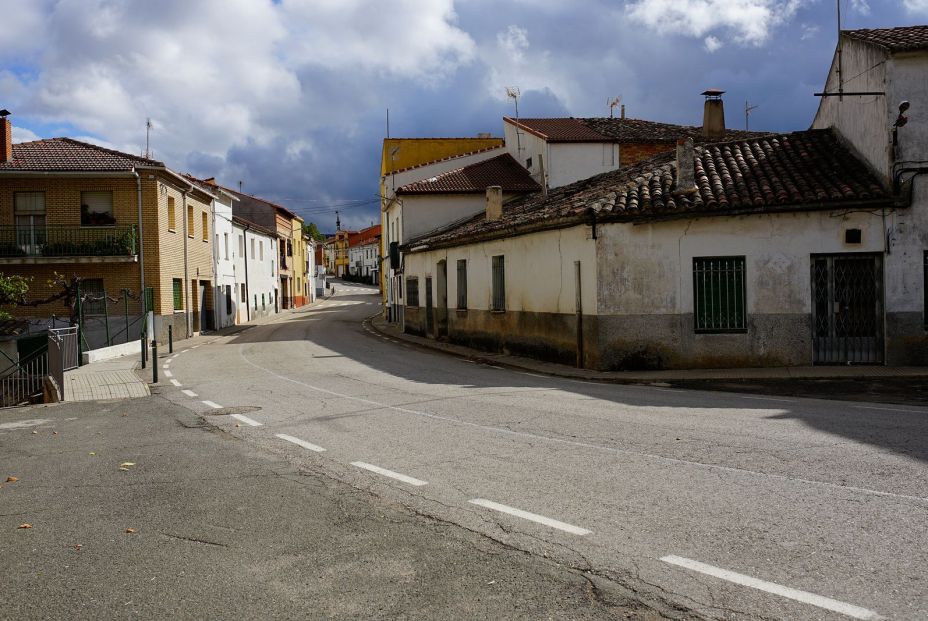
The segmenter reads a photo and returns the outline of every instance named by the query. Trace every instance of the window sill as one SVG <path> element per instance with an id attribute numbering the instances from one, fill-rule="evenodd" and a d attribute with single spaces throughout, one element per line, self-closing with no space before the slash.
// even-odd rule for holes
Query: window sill
<path id="1" fill-rule="evenodd" d="M 742 329 L 730 329 L 708 330 L 694 330 L 694 334 L 701 335 L 709 335 L 732 334 L 747 334 L 748 330 L 746 328 Z"/>
<path id="2" fill-rule="evenodd" d="M 490 309 L 489 313 L 494 314 L 502 314 L 506 313 L 506 309 Z"/>
<path id="3" fill-rule="evenodd" d="M 468 310 L 469 309 L 463 308 L 458 308 L 454 310 L 456 311 L 456 313 L 460 315 L 462 314 L 466 314 Z"/>
<path id="4" fill-rule="evenodd" d="M 175 233 L 176 235 L 176 229 L 168 227 L 168 232 Z"/>

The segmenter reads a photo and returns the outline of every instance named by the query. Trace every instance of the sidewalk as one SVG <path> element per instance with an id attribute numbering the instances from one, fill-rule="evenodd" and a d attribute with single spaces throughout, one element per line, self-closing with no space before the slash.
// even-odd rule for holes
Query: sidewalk
<path id="1" fill-rule="evenodd" d="M 140 364 L 140 355 L 136 354 L 89 364 L 64 373 L 63 401 L 84 401 L 110 399 L 127 399 L 145 397 L 150 395 L 148 384 L 136 374 L 135 370 Z"/>
<path id="2" fill-rule="evenodd" d="M 691 369 L 648 371 L 619 371 L 607 372 L 584 369 L 512 355 L 485 352 L 466 347 L 403 333 L 398 326 L 389 323 L 379 314 L 369 320 L 370 325 L 381 334 L 410 343 L 480 362 L 508 367 L 536 373 L 575 379 L 620 383 L 645 383 L 698 380 L 774 380 L 797 379 L 837 379 L 911 377 L 928 377 L 928 367 L 850 366 L 811 366 L 720 369 Z"/>

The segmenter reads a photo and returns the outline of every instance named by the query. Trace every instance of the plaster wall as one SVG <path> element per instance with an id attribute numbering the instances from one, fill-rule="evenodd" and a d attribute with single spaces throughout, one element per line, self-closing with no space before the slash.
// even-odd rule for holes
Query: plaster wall
<path id="1" fill-rule="evenodd" d="M 218 328 L 228 327 L 235 324 L 236 314 L 236 308 L 240 294 L 236 287 L 235 254 L 238 250 L 238 245 L 232 223 L 232 199 L 224 195 L 212 201 L 214 238 L 213 249 L 215 269 L 214 309 Z M 230 287 L 233 301 L 231 312 L 227 312 L 227 308 L 225 291 L 226 287 Z"/>
<path id="2" fill-rule="evenodd" d="M 603 173 L 619 169 L 619 145 L 611 143 L 555 143 L 549 145 L 549 155 L 546 162 L 549 189 L 562 186 Z"/>
<path id="3" fill-rule="evenodd" d="M 237 292 L 235 296 L 238 322 L 243 323 L 251 319 L 270 315 L 276 312 L 275 303 L 279 287 L 277 265 L 278 246 L 276 236 L 271 236 L 252 230 L 247 230 L 238 224 L 234 224 L 235 249 L 234 262 Z M 247 263 L 246 299 L 241 298 L 241 285 L 246 283 L 246 261 Z M 245 255 L 240 252 L 240 236 L 244 243 Z M 263 260 L 260 250 L 260 243 L 264 243 Z M 251 252 L 252 241 L 254 242 L 254 259 Z M 265 299 L 262 305 L 262 295 Z"/>

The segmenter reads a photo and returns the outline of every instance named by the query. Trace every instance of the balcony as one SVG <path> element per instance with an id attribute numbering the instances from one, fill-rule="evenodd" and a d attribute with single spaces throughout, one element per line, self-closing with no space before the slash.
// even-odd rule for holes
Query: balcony
<path id="1" fill-rule="evenodd" d="M 49 225 L 42 227 L 0 225 L 0 264 L 100 263 L 136 262 L 137 258 L 137 232 L 135 226 L 84 227 L 61 225 Z"/>

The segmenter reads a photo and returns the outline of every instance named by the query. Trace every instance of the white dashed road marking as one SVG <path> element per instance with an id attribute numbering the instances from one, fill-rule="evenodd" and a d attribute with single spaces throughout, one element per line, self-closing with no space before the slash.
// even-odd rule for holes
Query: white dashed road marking
<path id="1" fill-rule="evenodd" d="M 418 479 L 363 462 L 351 462 L 351 465 L 377 473 L 400 481 L 415 486 L 422 486 L 427 484 L 427 482 Z"/>
<path id="2" fill-rule="evenodd" d="M 231 417 L 236 419 L 250 426 L 255 427 L 262 426 L 262 423 L 261 423 L 241 414 L 232 414 Z"/>
<path id="3" fill-rule="evenodd" d="M 186 389 L 182 391 L 185 395 L 189 397 L 194 398 L 198 396 L 197 393 L 196 393 L 191 390 Z"/>
<path id="4" fill-rule="evenodd" d="M 865 620 L 876 620 L 884 618 L 874 611 L 836 600 L 762 580 L 689 559 L 673 555 L 668 555 L 660 559 L 665 562 L 697 572 L 725 580 L 737 584 L 760 590 L 845 615 L 853 618 Z"/>
<path id="5" fill-rule="evenodd" d="M 275 436 L 279 438 L 315 452 L 324 452 L 326 449 L 323 448 L 300 439 L 286 434 L 275 434 Z"/>
<path id="6" fill-rule="evenodd" d="M 469 501 L 470 503 L 535 522 L 543 525 L 577 535 L 587 535 L 592 533 L 589 530 L 550 518 L 504 505 L 485 499 L 477 498 Z"/>
<path id="7" fill-rule="evenodd" d="M 166 362 L 163 366 L 164 369 L 168 369 L 170 366 L 170 362 Z"/>
<path id="8" fill-rule="evenodd" d="M 164 370 L 164 376 L 169 378 L 173 377 L 173 375 L 171 371 L 169 370 Z"/>
<path id="9" fill-rule="evenodd" d="M 220 409 L 224 406 L 222 406 L 214 402 L 208 400 L 204 400 L 203 403 L 210 407 L 214 409 Z"/>
<path id="10" fill-rule="evenodd" d="M 859 409 L 902 412 L 923 414 L 926 410 L 920 410 L 908 409 L 885 407 L 867 406 L 855 405 L 854 408 Z"/>
<path id="11" fill-rule="evenodd" d="M 181 387 L 182 385 L 179 381 L 175 379 L 171 379 L 171 384 L 175 386 L 176 387 Z"/>

